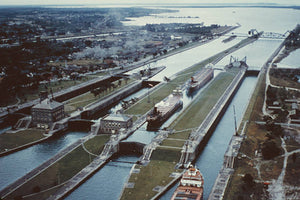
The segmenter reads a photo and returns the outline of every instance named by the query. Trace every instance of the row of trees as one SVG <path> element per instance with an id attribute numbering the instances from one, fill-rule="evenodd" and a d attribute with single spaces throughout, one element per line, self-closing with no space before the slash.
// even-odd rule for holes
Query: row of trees
<path id="1" fill-rule="evenodd" d="M 115 84 L 111 82 L 104 83 L 103 86 L 93 89 L 90 91 L 95 97 L 99 95 L 104 92 L 107 92 L 108 90 L 110 91 L 115 88 L 120 87 L 122 83 L 122 82 L 121 78 L 120 80 L 118 80 L 117 84 Z M 126 82 L 127 84 L 127 79 Z"/>

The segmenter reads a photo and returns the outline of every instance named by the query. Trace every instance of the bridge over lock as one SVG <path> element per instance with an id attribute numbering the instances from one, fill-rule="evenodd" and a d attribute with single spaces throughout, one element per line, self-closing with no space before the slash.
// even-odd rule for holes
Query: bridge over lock
<path id="1" fill-rule="evenodd" d="M 282 34 L 283 33 L 269 32 L 265 32 L 263 31 L 259 33 L 256 29 L 252 29 L 247 32 L 249 33 L 244 33 L 232 32 L 232 34 L 226 34 L 223 36 L 233 36 L 233 35 L 237 37 L 248 37 L 255 36 L 260 34 L 259 38 L 262 39 L 268 39 L 279 40 L 283 40 L 290 35 L 290 31 L 286 31 L 286 32 Z"/>

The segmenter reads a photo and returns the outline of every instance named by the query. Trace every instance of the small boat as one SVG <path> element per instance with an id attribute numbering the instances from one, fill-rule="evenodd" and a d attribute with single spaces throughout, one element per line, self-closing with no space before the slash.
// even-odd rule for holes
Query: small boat
<path id="1" fill-rule="evenodd" d="M 203 198 L 203 188 L 204 180 L 202 175 L 200 171 L 195 167 L 191 166 L 184 173 L 182 177 L 178 186 L 172 196 L 171 200 L 202 200 Z"/>
<path id="2" fill-rule="evenodd" d="M 181 99 L 182 97 L 182 91 L 177 89 L 175 90 L 174 90 L 172 94 L 167 97 L 155 105 L 152 111 L 148 114 L 146 119 L 148 123 L 147 129 L 154 129 L 159 127 L 164 122 L 173 114 L 174 114 L 177 109 L 181 107 L 182 107 L 183 103 Z"/>
<path id="3" fill-rule="evenodd" d="M 191 78 L 189 82 L 188 83 L 188 92 L 191 93 L 196 90 L 200 89 L 202 87 L 213 78 L 214 74 L 214 72 L 212 68 L 210 67 L 206 67 L 208 68 L 204 68 L 196 73 Z"/>

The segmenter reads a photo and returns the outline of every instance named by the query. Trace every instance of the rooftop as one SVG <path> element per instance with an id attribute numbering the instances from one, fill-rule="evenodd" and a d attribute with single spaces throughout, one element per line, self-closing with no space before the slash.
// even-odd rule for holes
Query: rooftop
<path id="1" fill-rule="evenodd" d="M 119 121 L 127 122 L 127 121 L 131 119 L 132 118 L 126 115 L 118 114 L 111 114 L 109 115 L 108 115 L 104 117 L 103 116 L 103 120 Z"/>
<path id="2" fill-rule="evenodd" d="M 47 99 L 46 99 L 42 101 L 38 104 L 34 106 L 33 107 L 33 108 L 38 109 L 47 109 L 52 110 L 63 105 L 62 103 L 57 102 L 53 100 Z"/>

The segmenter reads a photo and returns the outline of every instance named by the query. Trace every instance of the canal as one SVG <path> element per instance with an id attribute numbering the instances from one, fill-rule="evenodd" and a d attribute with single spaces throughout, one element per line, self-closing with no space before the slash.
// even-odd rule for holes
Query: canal
<path id="1" fill-rule="evenodd" d="M 230 140 L 235 131 L 234 128 L 234 121 L 233 106 L 235 106 L 236 114 L 237 124 L 239 124 L 242 118 L 245 111 L 253 90 L 256 84 L 257 77 L 246 77 L 236 94 L 216 128 L 204 149 L 194 164 L 200 169 L 204 177 L 204 199 L 207 199 L 212 188 L 219 171 L 223 165 L 224 155 Z M 161 199 L 164 200 L 170 199 L 177 186 L 176 185 L 170 189 Z"/>
<path id="2" fill-rule="evenodd" d="M 251 96 L 251 92 L 255 86 L 257 77 L 246 77 L 244 81 L 222 119 L 216 129 L 204 150 L 196 161 L 196 165 L 200 168 L 205 178 L 205 189 L 204 199 L 207 199 L 218 173 L 221 168 L 223 161 L 223 157 L 232 135 L 234 132 L 233 109 L 233 105 L 235 105 L 237 120 L 241 120 L 243 114 L 246 108 L 248 102 Z M 113 165 L 107 165 L 98 171 L 95 175 L 73 192 L 65 199 L 92 199 L 96 197 L 105 197 L 112 200 L 121 195 L 122 188 L 128 177 L 132 164 L 113 162 Z M 209 43 L 158 61 L 152 64 L 154 66 L 166 65 L 166 69 L 161 73 L 151 79 L 157 81 L 162 81 L 164 76 L 172 76 L 179 71 L 205 59 L 216 53 L 214 49 L 222 50 L 228 48 L 241 40 L 237 40 L 225 44 L 221 42 L 224 38 L 219 38 Z M 221 60 L 218 65 L 223 66 L 229 63 L 230 57 L 232 55 L 241 59 L 247 54 L 247 62 L 251 66 L 261 67 L 267 59 L 280 44 L 282 41 L 268 40 L 259 40 L 254 43 L 239 50 Z M 128 141 L 136 141 L 148 144 L 157 133 L 154 131 L 146 131 L 147 124 L 146 123 L 126 140 Z M 128 162 L 136 162 L 139 156 L 122 156 L 111 161 L 122 160 Z M 169 199 L 177 186 L 173 186 L 161 199 Z M 183 97 L 184 105 L 183 109 L 193 99 L 184 93 Z M 161 127 L 167 126 L 173 119 L 177 117 L 180 112 L 177 112 L 168 120 Z M 103 183 L 111 183 L 111 181 L 117 181 L 112 183 L 115 187 Z M 154 104 L 155 100 L 151 99 L 150 102 Z M 119 179 L 114 178 L 115 174 Z M 116 169 L 121 172 L 115 172 Z"/>
<path id="3" fill-rule="evenodd" d="M 32 170 L 37 167 L 44 162 L 49 159 L 61 150 L 65 148 L 76 141 L 80 138 L 85 136 L 88 133 L 82 132 L 68 132 L 50 139 L 44 142 L 30 147 L 20 151 L 16 152 L 0 158 L 0 190 Z"/>
<path id="4" fill-rule="evenodd" d="M 300 56 L 300 49 L 296 49 L 298 50 L 293 51 L 285 58 L 279 63 L 278 62 L 277 67 L 290 68 L 300 68 L 299 58 Z"/>
<path id="5" fill-rule="evenodd" d="M 292 30 L 300 19 L 299 11 L 290 9 L 282 9 L 240 8 L 186 8 L 181 10 L 175 15 L 182 16 L 199 16 L 197 23 L 204 21 L 207 24 L 235 25 L 238 21 L 242 26 L 234 31 L 244 33 L 254 27 L 258 30 L 271 31 L 283 33 L 287 30 Z M 240 121 L 245 109 L 251 94 L 256 82 L 257 77 L 247 77 L 244 81 L 203 151 L 195 163 L 199 167 L 205 177 L 205 200 L 208 196 L 223 162 L 223 157 L 230 139 L 234 132 L 233 111 L 233 104 L 235 106 L 238 123 Z M 0 157 L 0 190 L 15 180 L 47 160 L 59 151 L 86 134 L 79 132 L 70 132 L 52 140 L 39 144 L 4 157 Z M 106 165 L 65 199 L 94 199 L 99 198 L 107 200 L 111 199 L 114 200 L 118 198 L 121 193 L 122 188 L 128 177 L 132 164 L 123 162 L 136 162 L 139 156 L 135 155 L 122 156 L 113 160 Z M 189 50 L 158 61 L 152 64 L 154 66 L 159 66 L 163 65 L 167 67 L 163 72 L 152 78 L 152 80 L 162 81 L 164 76 L 169 77 L 182 70 L 238 43 L 243 38 L 239 37 L 227 43 L 221 41 L 227 37 L 223 37 Z M 236 57 L 242 58 L 247 55 L 247 61 L 248 65 L 261 67 L 262 65 L 282 41 L 268 40 L 258 40 L 258 41 L 231 54 Z M 127 139 L 131 141 L 141 141 L 148 144 L 157 133 L 146 131 L 145 124 L 137 132 Z M 159 18 L 151 16 L 145 20 L 143 17 L 142 23 L 150 23 Z M 175 188 L 174 187 L 160 199 L 169 199 Z M 224 65 L 229 63 L 229 56 L 217 64 Z M 120 108 L 116 107 L 110 111 L 118 110 Z M 298 57 L 291 59 L 296 61 Z M 147 92 L 147 89 L 142 92 Z"/>

